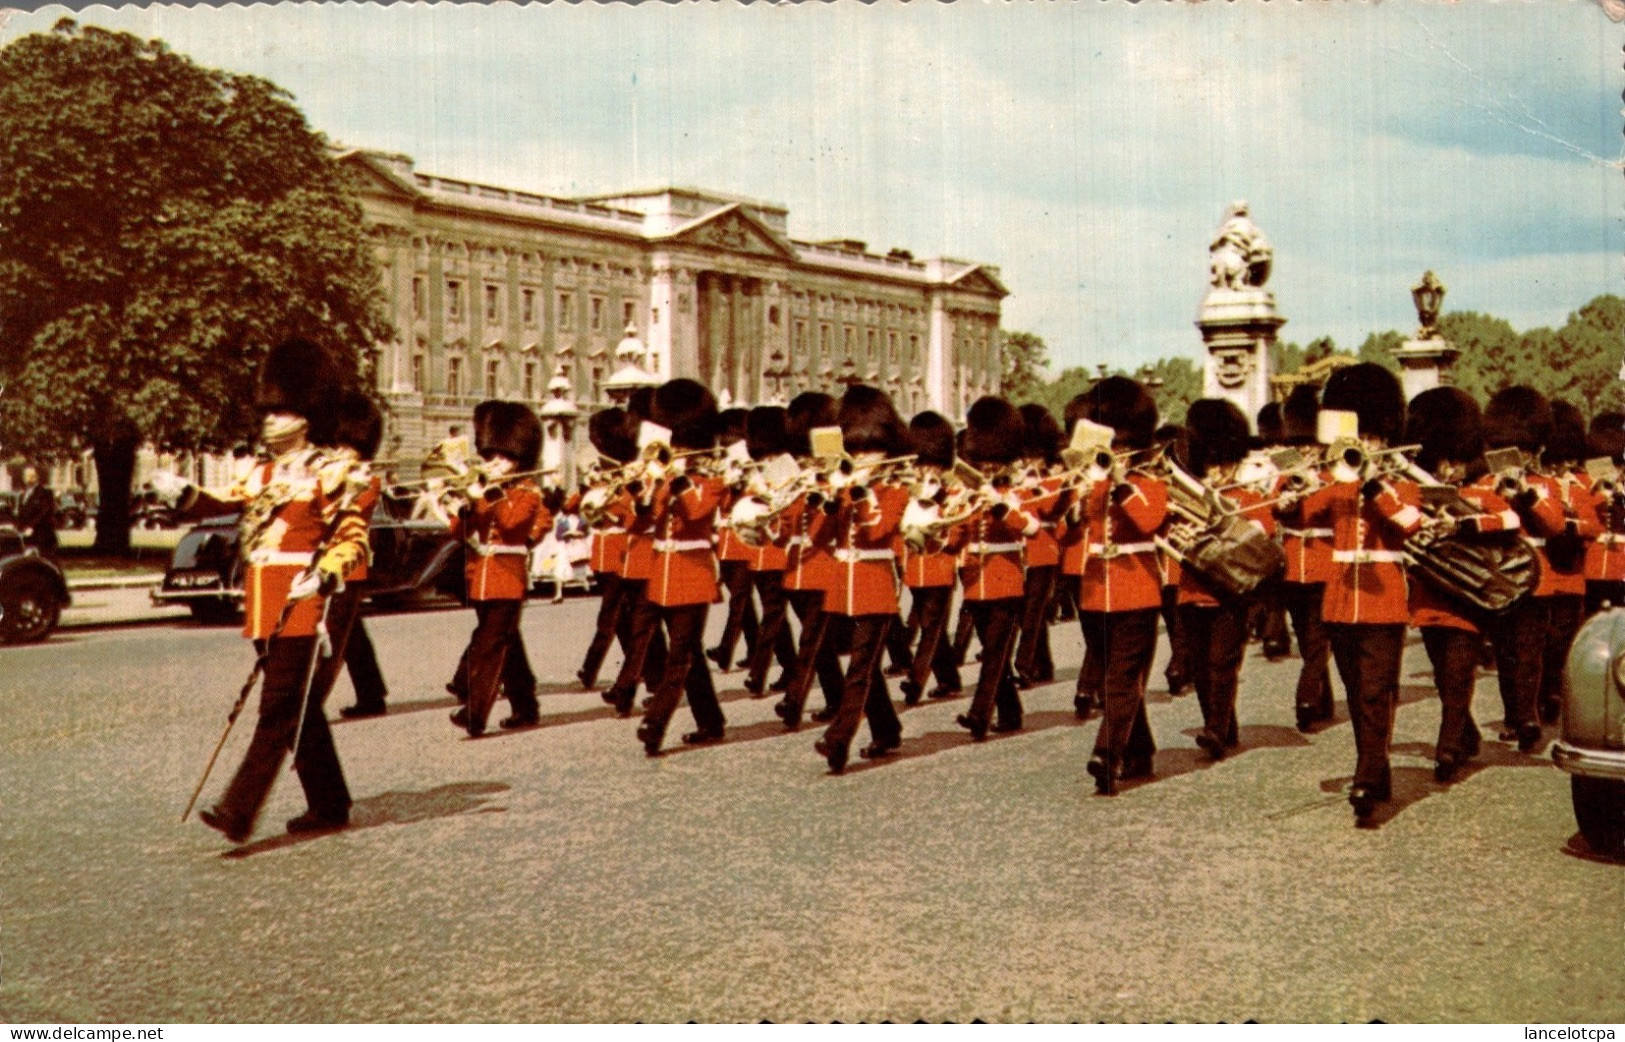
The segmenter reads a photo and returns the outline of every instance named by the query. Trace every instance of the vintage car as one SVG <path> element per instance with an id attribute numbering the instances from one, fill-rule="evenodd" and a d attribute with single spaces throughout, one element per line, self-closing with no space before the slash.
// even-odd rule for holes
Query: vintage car
<path id="1" fill-rule="evenodd" d="M 1551 748 L 1555 764 L 1570 774 L 1573 808 L 1582 835 L 1594 851 L 1613 857 L 1625 855 L 1625 608 L 1598 613 L 1585 623 L 1570 647 L 1564 675 L 1562 738 Z"/>
<path id="2" fill-rule="evenodd" d="M 55 563 L 39 555 L 33 548 L 25 546 L 21 533 L 11 525 L 0 525 L 0 644 L 28 643 L 43 640 L 56 628 L 62 610 L 72 603 L 64 575 Z"/>
<path id="3" fill-rule="evenodd" d="M 374 607 L 397 607 L 419 595 L 434 593 L 461 598 L 463 583 L 463 546 L 451 537 L 446 527 L 433 520 L 411 519 L 411 502 L 381 497 L 370 522 L 372 562 L 365 588 Z M 238 514 L 229 514 L 202 520 L 186 533 L 176 546 L 162 583 L 151 592 L 155 605 L 185 605 L 200 623 L 229 623 L 240 615 L 242 600 L 242 567 L 238 552 Z"/>

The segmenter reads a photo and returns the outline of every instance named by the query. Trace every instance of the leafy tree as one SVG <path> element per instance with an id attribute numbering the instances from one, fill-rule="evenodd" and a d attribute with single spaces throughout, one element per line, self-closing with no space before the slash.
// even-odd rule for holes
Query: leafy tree
<path id="1" fill-rule="evenodd" d="M 1006 331 L 1003 335 L 1001 388 L 1003 396 L 1013 403 L 1019 404 L 1034 400 L 1034 395 L 1046 384 L 1045 373 L 1048 361 L 1047 346 L 1042 338 L 1034 333 L 1022 331 Z"/>
<path id="2" fill-rule="evenodd" d="M 137 447 L 146 440 L 162 449 L 219 450 L 249 432 L 251 378 L 267 345 L 300 334 L 333 346 L 358 376 L 370 366 L 372 346 L 390 334 L 381 305 L 378 273 L 342 169 L 284 91 L 265 80 L 200 67 L 164 44 L 63 20 L 49 33 L 26 35 L 0 50 L 0 363 L 0 428 L 9 447 L 46 454 L 92 448 L 102 497 L 96 548 L 107 553 L 127 550 L 129 488 Z"/>
<path id="3" fill-rule="evenodd" d="M 1394 331 L 1369 334 L 1359 348 L 1356 355 L 1360 362 L 1369 362 L 1378 364 L 1397 372 L 1400 368 L 1394 353 L 1402 347 L 1405 339 L 1404 335 Z"/>
<path id="4" fill-rule="evenodd" d="M 1309 364 L 1324 360 L 1337 352 L 1335 341 L 1331 337 L 1323 336 L 1311 341 L 1305 348 L 1303 362 Z"/>

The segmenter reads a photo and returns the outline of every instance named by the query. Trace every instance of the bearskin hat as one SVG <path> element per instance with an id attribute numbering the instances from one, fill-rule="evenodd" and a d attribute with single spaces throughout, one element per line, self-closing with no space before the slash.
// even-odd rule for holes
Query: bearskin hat
<path id="1" fill-rule="evenodd" d="M 593 413 L 588 424 L 588 437 L 595 450 L 608 459 L 621 463 L 631 462 L 638 454 L 636 438 L 632 431 L 628 415 L 623 408 L 616 406 Z"/>
<path id="2" fill-rule="evenodd" d="M 1019 407 L 1019 413 L 1025 425 L 1025 439 L 1023 456 L 1052 463 L 1059 459 L 1059 453 L 1065 442 L 1065 436 L 1051 412 L 1040 403 L 1026 403 Z"/>
<path id="3" fill-rule="evenodd" d="M 332 444 L 334 420 L 342 387 L 342 375 L 336 361 L 328 351 L 313 342 L 300 338 L 292 338 L 281 343 L 269 351 L 259 371 L 255 389 L 254 406 L 262 412 L 287 412 L 303 416 L 309 423 L 308 439 L 317 444 Z"/>
<path id="4" fill-rule="evenodd" d="M 513 460 L 517 471 L 530 471 L 536 468 L 542 441 L 542 428 L 539 420 L 529 407 L 519 402 L 496 400 L 488 400 L 478 404 L 474 411 L 474 427 L 476 451 L 483 458 L 499 453 Z"/>
<path id="5" fill-rule="evenodd" d="M 1137 382 L 1127 377 L 1113 376 L 1102 380 L 1089 390 L 1073 398 L 1065 410 L 1068 432 L 1083 418 L 1112 428 L 1117 432 L 1113 444 L 1119 448 L 1142 449 L 1150 447 L 1157 425 L 1158 413 L 1154 402 L 1148 392 Z"/>
<path id="6" fill-rule="evenodd" d="M 1318 416 L 1320 405 L 1318 388 L 1311 384 L 1300 384 L 1291 391 L 1281 408 L 1284 443 L 1290 445 L 1313 445 L 1317 442 Z"/>
<path id="7" fill-rule="evenodd" d="M 650 422 L 671 429 L 671 447 L 682 450 L 708 449 L 715 445 L 718 415 L 715 398 L 707 388 L 692 379 L 678 378 L 661 385 L 653 394 Z"/>
<path id="8" fill-rule="evenodd" d="M 376 455 L 383 435 L 383 416 L 371 396 L 360 390 L 347 390 L 340 398 L 335 414 L 332 445 L 352 448 L 362 460 L 372 460 Z"/>
<path id="9" fill-rule="evenodd" d="M 792 443 L 787 426 L 786 409 L 778 406 L 759 406 L 748 411 L 746 438 L 751 459 L 762 460 L 792 451 Z"/>
<path id="10" fill-rule="evenodd" d="M 1550 437 L 1553 423 L 1551 407 L 1544 395 L 1530 387 L 1521 385 L 1503 389 L 1492 396 L 1484 411 L 1484 433 L 1487 446 L 1491 449 L 1517 447 L 1531 453 L 1538 452 Z"/>
<path id="11" fill-rule="evenodd" d="M 955 433 L 952 424 L 944 417 L 933 411 L 925 411 L 914 416 L 910 423 L 909 438 L 918 463 L 946 468 L 952 466 L 955 456 Z"/>
<path id="12" fill-rule="evenodd" d="M 1250 433 L 1246 417 L 1234 403 L 1225 399 L 1199 399 L 1189 406 L 1186 421 L 1188 435 L 1187 456 L 1192 472 L 1199 476 L 1210 466 L 1221 466 L 1239 463 L 1250 449 Z"/>
<path id="13" fill-rule="evenodd" d="M 905 426 L 888 395 L 874 387 L 859 384 L 849 387 L 841 399 L 836 421 L 842 430 L 845 449 L 850 454 L 877 452 L 890 456 L 901 454 L 908 441 Z"/>
<path id="14" fill-rule="evenodd" d="M 1590 454 L 1594 456 L 1606 456 L 1618 462 L 1625 453 L 1625 414 L 1614 411 L 1604 411 L 1596 415 L 1592 420 L 1588 442 Z"/>
<path id="15" fill-rule="evenodd" d="M 1404 430 L 1405 404 L 1402 387 L 1397 377 L 1389 370 L 1374 363 L 1359 363 L 1335 371 L 1328 379 L 1321 397 L 1321 409 L 1354 412 L 1358 417 L 1359 433 L 1363 436 L 1376 436 L 1390 443 L 1397 442 Z"/>
<path id="16" fill-rule="evenodd" d="M 629 425 L 635 432 L 641 422 L 650 419 L 655 388 L 647 385 L 635 387 L 629 394 L 626 407 Z"/>
<path id="17" fill-rule="evenodd" d="M 1282 403 L 1272 401 L 1264 405 L 1258 412 L 1256 418 L 1258 435 L 1257 440 L 1261 446 L 1271 446 L 1283 444 L 1285 439 Z"/>
<path id="18" fill-rule="evenodd" d="M 793 453 L 798 456 L 810 455 L 809 433 L 813 428 L 835 426 L 838 412 L 837 404 L 834 398 L 822 392 L 808 391 L 797 395 L 790 403 L 786 411 L 786 423 Z"/>
<path id="19" fill-rule="evenodd" d="M 1189 454 L 1189 432 L 1183 425 L 1170 423 L 1159 426 L 1154 433 L 1153 444 L 1161 448 L 1185 469 L 1190 469 Z"/>
<path id="20" fill-rule="evenodd" d="M 719 411 L 717 418 L 717 439 L 720 444 L 727 445 L 745 438 L 747 419 L 750 409 L 739 407 Z"/>
<path id="21" fill-rule="evenodd" d="M 1553 426 L 1543 454 L 1543 461 L 1549 464 L 1580 462 L 1585 458 L 1587 450 L 1586 427 L 1583 415 L 1576 406 L 1565 400 L 1552 400 L 1551 405 Z"/>
<path id="22" fill-rule="evenodd" d="M 977 399 L 967 412 L 965 434 L 960 453 L 967 462 L 978 465 L 1012 463 L 1023 455 L 1027 439 L 1027 427 L 1019 411 L 1002 398 L 988 396 Z"/>
<path id="23" fill-rule="evenodd" d="M 1419 466 L 1431 471 L 1441 462 L 1463 463 L 1478 459 L 1483 453 L 1483 434 L 1482 413 L 1476 401 L 1457 387 L 1440 386 L 1420 393 L 1409 403 L 1404 439 L 1407 443 L 1421 445 L 1417 458 Z"/>

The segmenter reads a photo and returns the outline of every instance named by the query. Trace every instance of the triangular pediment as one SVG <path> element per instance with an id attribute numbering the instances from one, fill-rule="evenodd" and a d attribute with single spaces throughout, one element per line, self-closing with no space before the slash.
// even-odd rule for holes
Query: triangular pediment
<path id="1" fill-rule="evenodd" d="M 731 252 L 792 260 L 796 257 L 790 246 L 736 202 L 688 223 L 674 230 L 665 240 L 674 244 L 707 247 Z"/>
<path id="2" fill-rule="evenodd" d="M 950 285 L 959 289 L 1003 297 L 1009 295 L 1009 290 L 1000 281 L 981 266 L 976 266 L 950 280 Z"/>
<path id="3" fill-rule="evenodd" d="M 415 186 L 395 173 L 383 162 L 362 151 L 352 151 L 338 155 L 337 161 L 347 169 L 356 180 L 357 190 L 391 196 L 404 200 L 416 200 L 421 194 Z"/>

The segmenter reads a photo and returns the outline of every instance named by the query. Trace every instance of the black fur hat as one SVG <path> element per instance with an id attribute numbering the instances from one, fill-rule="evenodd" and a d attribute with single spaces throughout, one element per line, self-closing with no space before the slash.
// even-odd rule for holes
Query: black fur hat
<path id="1" fill-rule="evenodd" d="M 735 407 L 720 411 L 717 417 L 717 439 L 720 444 L 726 445 L 745 438 L 748 409 L 740 407 Z"/>
<path id="2" fill-rule="evenodd" d="M 1589 451 L 1592 456 L 1607 456 L 1618 462 L 1625 453 L 1625 414 L 1614 411 L 1603 411 L 1592 418 L 1588 441 Z"/>
<path id="3" fill-rule="evenodd" d="M 747 445 L 752 459 L 757 460 L 767 459 L 791 451 L 792 443 L 787 426 L 786 409 L 778 406 L 761 406 L 748 410 L 746 432 Z"/>
<path id="4" fill-rule="evenodd" d="M 1265 446 L 1279 445 L 1284 443 L 1284 423 L 1281 403 L 1272 401 L 1263 406 L 1256 415 L 1258 444 Z"/>
<path id="5" fill-rule="evenodd" d="M 1543 461 L 1549 464 L 1581 462 L 1585 457 L 1587 450 L 1586 427 L 1583 415 L 1578 408 L 1568 401 L 1559 399 L 1551 402 L 1553 426 L 1543 454 Z"/>
<path id="6" fill-rule="evenodd" d="M 908 441 L 906 429 L 889 396 L 877 388 L 860 384 L 849 387 L 841 399 L 837 421 L 842 431 L 845 450 L 851 455 L 868 452 L 878 452 L 890 456 L 903 454 Z"/>
<path id="7" fill-rule="evenodd" d="M 971 464 L 1009 464 L 1021 457 L 1027 440 L 1027 427 L 1017 409 L 1000 397 L 981 397 L 973 403 L 967 413 L 965 435 L 960 454 Z"/>
<path id="8" fill-rule="evenodd" d="M 279 344 L 267 353 L 257 377 L 254 404 L 261 412 L 281 411 L 300 415 L 309 422 L 308 439 L 315 444 L 333 444 L 333 433 L 342 385 L 342 375 L 336 361 L 328 351 L 313 342 L 300 338 L 292 338 Z"/>
<path id="9" fill-rule="evenodd" d="M 1101 380 L 1088 391 L 1074 397 L 1065 410 L 1068 432 L 1083 418 L 1112 428 L 1117 432 L 1113 443 L 1117 448 L 1144 449 L 1151 446 L 1159 415 L 1153 399 L 1141 385 L 1128 377 L 1112 376 Z"/>
<path id="10" fill-rule="evenodd" d="M 924 411 L 914 416 L 910 423 L 909 435 L 913 452 L 917 455 L 919 464 L 940 466 L 946 468 L 952 466 L 955 456 L 955 433 L 952 424 L 944 417 L 935 411 Z"/>
<path id="11" fill-rule="evenodd" d="M 593 414 L 588 423 L 588 437 L 594 448 L 606 458 L 621 463 L 629 462 L 638 456 L 636 437 L 632 431 L 628 415 L 623 408 L 616 406 L 601 410 Z"/>
<path id="12" fill-rule="evenodd" d="M 642 421 L 650 419 L 652 414 L 653 400 L 655 387 L 645 385 L 636 387 L 629 394 L 626 409 L 630 426 L 635 432 Z"/>
<path id="13" fill-rule="evenodd" d="M 1246 417 L 1234 403 L 1226 399 L 1201 399 L 1192 403 L 1187 411 L 1186 426 L 1188 434 L 1187 455 L 1192 473 L 1200 477 L 1209 466 L 1220 466 L 1238 463 L 1246 456 L 1250 446 L 1250 433 Z"/>
<path id="14" fill-rule="evenodd" d="M 360 390 L 347 390 L 340 397 L 333 425 L 332 445 L 353 448 L 362 460 L 370 460 L 376 457 L 383 433 L 383 417 L 376 403 L 371 396 Z"/>
<path id="15" fill-rule="evenodd" d="M 714 447 L 718 417 L 715 398 L 707 388 L 692 379 L 678 378 L 667 382 L 656 389 L 653 397 L 650 421 L 671 430 L 671 444 L 674 449 L 684 450 L 705 449 Z"/>
<path id="16" fill-rule="evenodd" d="M 1375 363 L 1359 363 L 1335 371 L 1328 379 L 1321 397 L 1321 409 L 1354 412 L 1358 417 L 1359 433 L 1363 436 L 1377 436 L 1389 443 L 1396 443 L 1404 432 L 1405 404 L 1401 384 L 1393 372 Z"/>
<path id="17" fill-rule="evenodd" d="M 813 428 L 836 426 L 838 407 L 834 397 L 822 392 L 808 391 L 797 395 L 790 403 L 786 411 L 786 422 L 793 453 L 798 456 L 810 455 L 809 433 Z"/>
<path id="18" fill-rule="evenodd" d="M 1404 442 L 1422 445 L 1416 460 L 1424 470 L 1434 470 L 1440 462 L 1462 463 L 1475 461 L 1484 453 L 1482 413 L 1476 401 L 1468 394 L 1455 387 L 1441 386 L 1419 393 L 1408 405 Z"/>
<path id="19" fill-rule="evenodd" d="M 1023 456 L 1052 463 L 1058 460 L 1060 451 L 1065 442 L 1065 436 L 1051 412 L 1040 403 L 1027 403 L 1020 406 L 1018 411 L 1025 425 L 1025 439 Z"/>
<path id="20" fill-rule="evenodd" d="M 1288 445 L 1313 445 L 1317 442 L 1319 405 L 1319 389 L 1313 384 L 1299 384 L 1289 393 L 1281 409 L 1284 443 Z"/>
<path id="21" fill-rule="evenodd" d="M 1484 431 L 1487 447 L 1491 449 L 1517 447 L 1531 453 L 1539 452 L 1551 435 L 1553 419 L 1550 404 L 1544 395 L 1530 387 L 1521 385 L 1503 389 L 1492 396 L 1484 411 Z"/>
<path id="22" fill-rule="evenodd" d="M 517 471 L 530 471 L 536 468 L 542 441 L 542 428 L 539 420 L 529 407 L 519 402 L 496 400 L 488 400 L 478 404 L 474 411 L 474 429 L 476 450 L 483 459 L 497 452 L 513 460 Z"/>

